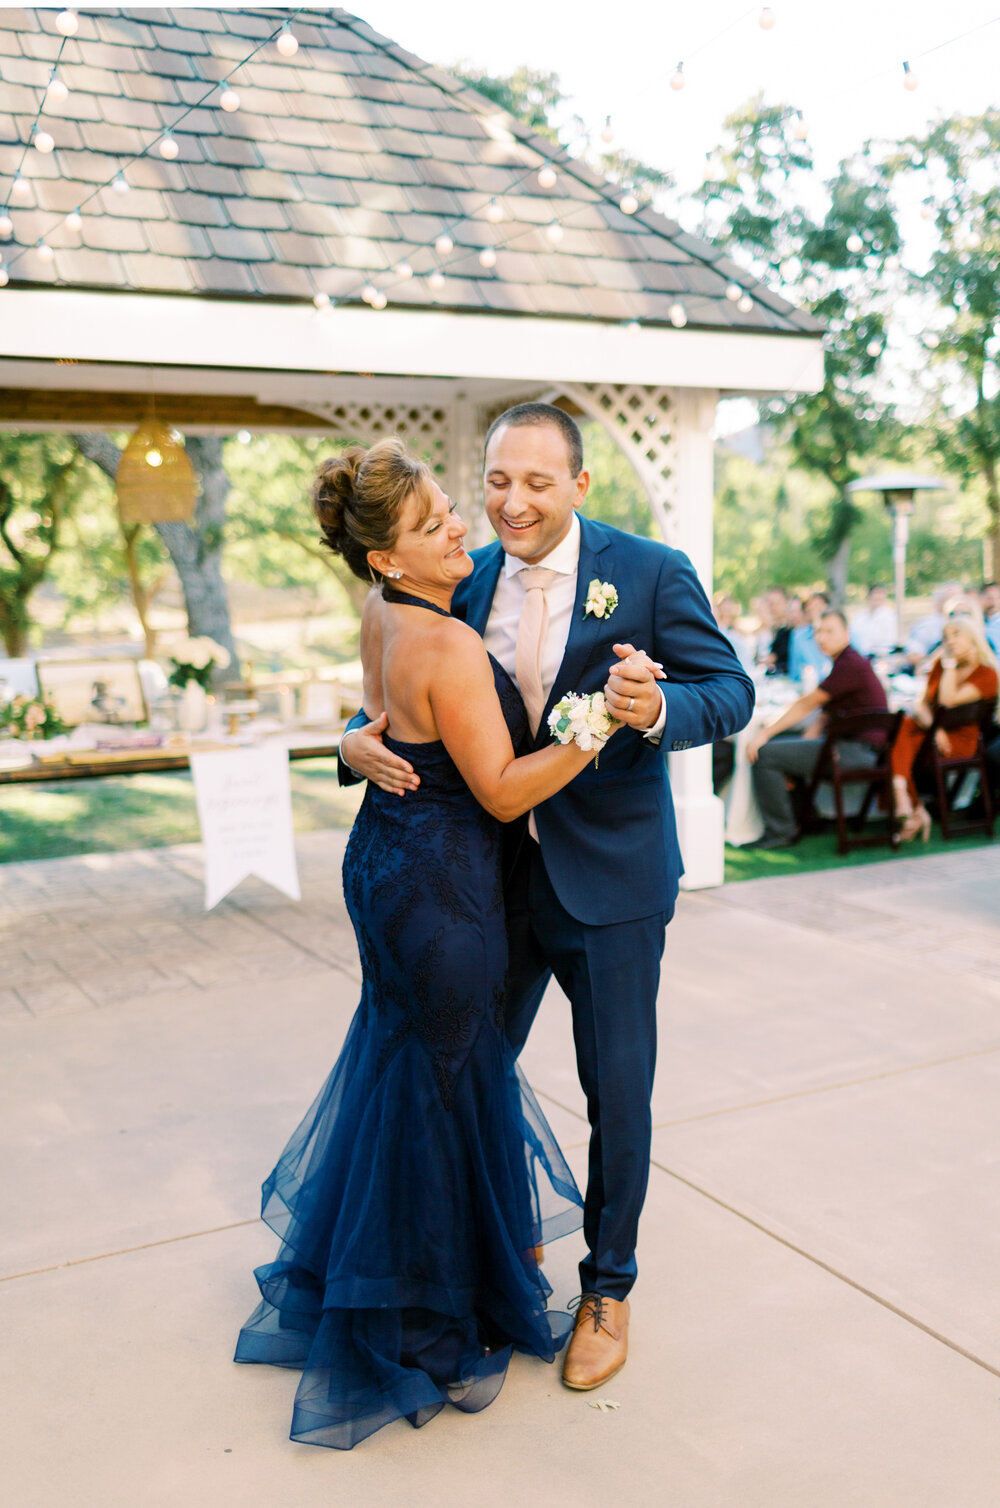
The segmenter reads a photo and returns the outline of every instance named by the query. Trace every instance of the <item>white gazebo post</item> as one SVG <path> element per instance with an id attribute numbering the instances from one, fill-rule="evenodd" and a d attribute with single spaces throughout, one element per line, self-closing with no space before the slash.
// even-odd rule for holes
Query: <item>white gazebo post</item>
<path id="1" fill-rule="evenodd" d="M 718 393 L 709 389 L 678 388 L 672 392 L 673 438 L 672 537 L 669 542 L 687 553 L 707 594 L 711 597 L 713 578 L 714 427 Z M 712 793 L 712 747 L 706 746 L 670 755 L 670 775 L 676 810 L 679 843 L 685 870 L 681 888 L 696 889 L 722 885 L 724 877 L 724 810 L 722 801 Z M 669 725 L 665 737 L 670 738 Z"/>

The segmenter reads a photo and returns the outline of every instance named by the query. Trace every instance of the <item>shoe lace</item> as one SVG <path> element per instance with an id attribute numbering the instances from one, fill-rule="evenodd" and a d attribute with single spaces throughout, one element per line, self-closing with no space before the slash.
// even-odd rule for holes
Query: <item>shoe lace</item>
<path id="1" fill-rule="evenodd" d="M 592 1318 L 595 1332 L 599 1331 L 608 1315 L 606 1307 L 607 1301 L 605 1296 L 595 1293 L 583 1293 L 576 1298 L 570 1301 L 567 1307 L 570 1312 L 578 1311 L 576 1324 L 580 1324 L 585 1322 L 587 1318 Z"/>

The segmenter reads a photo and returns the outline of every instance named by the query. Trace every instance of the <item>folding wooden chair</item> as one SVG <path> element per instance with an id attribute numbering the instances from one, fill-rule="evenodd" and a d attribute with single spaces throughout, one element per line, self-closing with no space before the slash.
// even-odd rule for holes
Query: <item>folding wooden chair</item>
<path id="1" fill-rule="evenodd" d="M 933 775 L 942 834 L 946 841 L 953 835 L 984 831 L 993 839 L 994 812 L 985 752 L 986 732 L 991 724 L 996 698 L 979 700 L 953 707 L 938 707 L 918 759 Z M 965 758 L 949 758 L 941 753 L 934 735 L 939 729 L 948 733 L 971 727 L 976 728 L 976 744 L 974 753 Z M 955 799 L 967 774 L 978 774 L 983 817 L 966 817 L 955 820 Z"/>
<path id="2" fill-rule="evenodd" d="M 838 854 L 846 854 L 850 849 L 888 844 L 895 852 L 900 845 L 894 812 L 891 753 L 903 716 L 902 712 L 891 713 L 880 709 L 871 710 L 831 719 L 813 775 L 805 790 L 800 807 L 800 832 L 807 825 L 818 788 L 824 782 L 832 784 L 836 817 Z M 858 741 L 861 734 L 880 732 L 883 736 L 876 763 L 846 765 L 840 746 L 843 742 Z M 875 792 L 881 792 L 886 827 L 875 832 L 863 831 Z M 845 789 L 853 785 L 865 786 L 860 808 L 852 818 L 847 818 L 844 801 Z M 849 821 L 854 830 L 853 835 L 848 833 Z"/>

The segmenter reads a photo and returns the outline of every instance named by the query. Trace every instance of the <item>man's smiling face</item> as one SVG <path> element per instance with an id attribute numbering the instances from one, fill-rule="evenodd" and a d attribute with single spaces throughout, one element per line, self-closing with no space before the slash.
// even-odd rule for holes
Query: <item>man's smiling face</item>
<path id="1" fill-rule="evenodd" d="M 491 438 L 485 457 L 485 503 L 487 515 L 506 553 L 531 564 L 541 561 L 568 534 L 574 509 L 583 501 L 590 481 L 587 471 L 571 475 L 567 443 L 562 433 L 553 423 L 500 427 Z"/>

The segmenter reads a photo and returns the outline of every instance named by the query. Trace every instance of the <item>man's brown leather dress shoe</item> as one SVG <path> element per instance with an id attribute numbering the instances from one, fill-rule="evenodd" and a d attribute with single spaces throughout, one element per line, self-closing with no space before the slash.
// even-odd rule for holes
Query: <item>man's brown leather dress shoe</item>
<path id="1" fill-rule="evenodd" d="M 619 1372 L 627 1361 L 629 1306 L 628 1299 L 617 1301 L 595 1293 L 581 1295 L 574 1332 L 569 1343 L 563 1367 L 562 1380 L 567 1387 L 582 1391 L 597 1388 Z"/>

